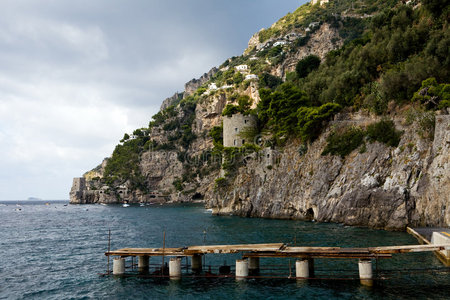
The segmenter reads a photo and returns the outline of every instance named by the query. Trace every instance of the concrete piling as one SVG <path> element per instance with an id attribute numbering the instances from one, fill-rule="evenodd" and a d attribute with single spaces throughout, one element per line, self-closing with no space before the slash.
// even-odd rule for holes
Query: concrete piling
<path id="1" fill-rule="evenodd" d="M 367 286 L 372 286 L 373 284 L 373 280 L 372 263 L 370 259 L 360 259 L 358 264 L 359 268 L 359 272 L 360 280 L 361 284 Z"/>
<path id="2" fill-rule="evenodd" d="M 249 275 L 249 269 L 248 260 L 244 259 L 240 259 L 242 260 L 236 260 L 236 280 L 242 280 Z"/>
<path id="3" fill-rule="evenodd" d="M 138 256 L 138 270 L 139 272 L 144 274 L 148 273 L 149 269 L 149 256 Z"/>
<path id="4" fill-rule="evenodd" d="M 296 275 L 297 279 L 302 279 L 309 278 L 309 263 L 308 259 L 302 259 L 296 261 Z"/>
<path id="5" fill-rule="evenodd" d="M 121 257 L 115 257 L 113 261 L 113 275 L 123 275 L 125 272 L 125 259 Z"/>
<path id="6" fill-rule="evenodd" d="M 200 273 L 202 270 L 202 255 L 200 255 L 196 254 L 191 257 L 191 268 L 194 273 Z"/>
<path id="7" fill-rule="evenodd" d="M 170 279 L 172 279 L 176 280 L 181 279 L 181 259 L 179 258 L 171 258 L 169 262 L 169 273 Z"/>

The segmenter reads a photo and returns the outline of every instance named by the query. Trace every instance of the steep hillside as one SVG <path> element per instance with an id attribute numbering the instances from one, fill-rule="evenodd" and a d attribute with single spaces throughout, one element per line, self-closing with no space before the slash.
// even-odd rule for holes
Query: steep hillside
<path id="1" fill-rule="evenodd" d="M 391 229 L 403 229 L 407 224 L 424 225 L 450 225 L 450 175 L 449 168 L 450 128 L 448 112 L 450 101 L 450 31 L 448 27 L 449 7 L 445 1 L 367 1 L 331 0 L 308 3 L 252 37 L 243 55 L 226 60 L 222 65 L 187 83 L 184 92 L 166 99 L 147 127 L 125 135 L 111 156 L 95 169 L 74 180 L 70 203 L 202 201 L 216 213 L 263 217 L 311 219 Z"/>

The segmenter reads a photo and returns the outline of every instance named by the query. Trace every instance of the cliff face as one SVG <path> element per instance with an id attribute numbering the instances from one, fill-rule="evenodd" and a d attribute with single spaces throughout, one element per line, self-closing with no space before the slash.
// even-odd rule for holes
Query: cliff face
<path id="1" fill-rule="evenodd" d="M 270 166 L 255 155 L 248 156 L 245 167 L 240 168 L 234 181 L 225 189 L 218 191 L 211 185 L 206 198 L 210 201 L 206 204 L 216 214 L 236 214 L 240 216 L 316 220 L 322 222 L 336 222 L 352 225 L 358 225 L 395 230 L 403 229 L 407 225 L 434 226 L 448 226 L 450 222 L 450 174 L 449 170 L 450 148 L 450 115 L 437 116 L 434 142 L 419 138 L 413 126 L 404 126 L 401 119 L 396 120 L 396 126 L 404 131 L 399 147 L 393 148 L 377 142 L 369 144 L 365 153 L 360 153 L 356 150 L 344 159 L 337 156 L 321 156 L 331 128 L 353 125 L 365 125 L 375 120 L 367 116 L 355 115 L 345 117 L 345 121 L 333 121 L 317 141 L 311 144 L 305 155 L 301 153 L 302 144 L 298 141 L 292 143 L 282 151 Z"/>
<path id="2" fill-rule="evenodd" d="M 258 146 L 249 147 L 250 151 L 241 153 L 233 171 L 226 170 L 226 151 L 232 152 L 238 148 L 223 148 L 223 135 L 232 130 L 235 139 L 240 136 L 241 122 L 223 127 L 223 111 L 229 104 L 236 109 L 247 99 L 249 108 L 255 109 L 268 89 L 290 76 L 300 60 L 312 54 L 322 59 L 322 64 L 332 64 L 334 59 L 327 61 L 327 53 L 341 48 L 345 41 L 340 31 L 343 19 L 339 16 L 333 24 L 325 22 L 343 2 L 321 3 L 325 5 L 304 6 L 305 14 L 315 10 L 315 14 L 332 4 L 337 4 L 319 23 L 309 15 L 302 15 L 301 10 L 253 36 L 243 56 L 227 60 L 220 68 L 213 68 L 201 77 L 186 83 L 184 92 L 176 94 L 163 102 L 159 113 L 153 117 L 152 124 L 141 133 L 133 134 L 129 140 L 122 140 L 113 155 L 96 168 L 75 179 L 70 194 L 70 203 L 115 203 L 203 201 L 216 214 L 233 214 L 241 216 L 313 220 L 396 230 L 403 229 L 406 225 L 435 226 L 450 226 L 450 117 L 447 109 L 441 109 L 436 116 L 432 134 L 424 136 L 418 121 L 405 122 L 406 108 L 389 108 L 387 117 L 394 120 L 397 129 L 403 131 L 400 144 L 394 148 L 378 142 L 365 142 L 366 147 L 355 150 L 344 158 L 334 155 L 321 155 L 327 144 L 327 139 L 335 130 L 357 126 L 364 127 L 382 119 L 366 109 L 360 109 L 366 98 L 378 101 L 381 97 L 378 87 L 386 83 L 379 79 L 352 94 L 348 101 L 359 101 L 355 109 L 349 105 L 329 123 L 321 122 L 321 134 L 312 143 L 291 137 L 283 147 L 274 142 L 274 135 L 267 126 L 255 136 L 242 138 L 255 141 Z M 354 17 L 344 17 L 353 26 L 365 21 L 365 17 L 352 11 Z M 347 81 L 360 74 L 347 73 L 347 77 L 337 86 L 342 89 L 349 85 Z M 317 90 L 328 83 L 319 77 L 313 87 Z M 374 69 L 381 74 L 388 65 L 378 62 Z M 249 80 L 244 79 L 249 74 L 260 76 Z M 297 78 L 295 83 L 300 85 L 305 78 Z M 272 30 L 275 34 L 261 38 Z M 225 146 L 232 145 L 228 138 Z M 343 49 L 347 56 L 351 51 Z M 339 55 L 340 49 L 332 55 Z M 292 22 L 297 17 L 298 24 Z"/>

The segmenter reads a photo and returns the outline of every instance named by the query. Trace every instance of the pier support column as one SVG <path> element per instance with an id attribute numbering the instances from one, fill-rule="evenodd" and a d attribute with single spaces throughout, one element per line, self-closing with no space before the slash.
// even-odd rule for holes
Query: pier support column
<path id="1" fill-rule="evenodd" d="M 361 284 L 367 286 L 373 286 L 373 282 L 372 263 L 370 259 L 360 259 L 358 264 L 359 268 L 359 272 L 360 280 Z"/>
<path id="2" fill-rule="evenodd" d="M 248 261 L 244 259 L 240 260 L 236 260 L 236 280 L 242 280 L 249 275 L 249 270 Z"/>
<path id="3" fill-rule="evenodd" d="M 144 274 L 148 273 L 149 269 L 149 256 L 138 256 L 138 270 L 139 272 Z"/>
<path id="4" fill-rule="evenodd" d="M 202 270 L 202 255 L 200 255 L 196 254 L 191 257 L 191 268 L 194 273 L 200 273 Z"/>
<path id="5" fill-rule="evenodd" d="M 296 260 L 296 275 L 297 279 L 302 279 L 309 278 L 310 274 L 309 273 L 309 260 L 307 259 Z"/>
<path id="6" fill-rule="evenodd" d="M 170 279 L 172 279 L 176 280 L 181 279 L 181 259 L 179 258 L 171 258 L 169 262 L 169 273 Z"/>
<path id="7" fill-rule="evenodd" d="M 113 275 L 123 275 L 125 272 L 125 259 L 120 257 L 115 257 L 113 260 Z"/>
<path id="8" fill-rule="evenodd" d="M 258 257 L 249 257 L 248 259 L 248 263 L 249 275 L 255 276 L 259 275 L 260 267 L 260 258 Z"/>

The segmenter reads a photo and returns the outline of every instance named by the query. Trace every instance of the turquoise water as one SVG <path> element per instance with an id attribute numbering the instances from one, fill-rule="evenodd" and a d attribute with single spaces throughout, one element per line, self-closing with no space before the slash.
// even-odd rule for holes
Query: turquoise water
<path id="1" fill-rule="evenodd" d="M 294 242 L 303 246 L 329 246 L 356 247 L 416 244 L 416 240 L 407 234 L 399 232 L 389 232 L 344 226 L 339 224 L 324 224 L 296 221 L 253 219 L 213 216 L 201 206 L 187 205 L 132 207 L 92 205 L 76 206 L 60 202 L 47 205 L 43 203 L 24 204 L 20 207 L 10 201 L 0 205 L 0 250 L 2 255 L 0 262 L 0 299 L 230 299 L 408 299 L 415 298 L 450 299 L 450 273 L 437 272 L 433 274 L 418 272 L 402 274 L 398 272 L 407 269 L 442 268 L 440 262 L 430 253 L 400 254 L 391 259 L 379 260 L 378 269 L 386 279 L 378 282 L 373 288 L 362 287 L 357 280 L 316 280 L 300 283 L 290 279 L 249 279 L 243 282 L 237 282 L 232 278 L 184 278 L 178 282 L 162 279 L 132 277 L 118 278 L 98 275 L 106 271 L 107 234 L 110 228 L 112 235 L 111 249 L 116 249 L 124 247 L 162 247 L 164 230 L 166 234 L 166 247 L 211 244 Z M 315 259 L 316 277 L 333 277 L 338 278 L 357 277 L 357 260 L 351 259 L 334 260 L 328 259 Z M 261 266 L 271 269 L 261 271 L 289 276 L 289 261 L 293 267 L 295 261 L 287 259 L 261 259 Z M 239 255 L 207 255 L 206 264 L 216 266 L 225 263 L 233 266 Z M 161 258 L 152 258 L 150 264 L 161 264 Z"/>

